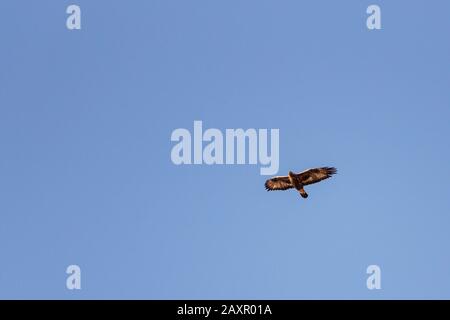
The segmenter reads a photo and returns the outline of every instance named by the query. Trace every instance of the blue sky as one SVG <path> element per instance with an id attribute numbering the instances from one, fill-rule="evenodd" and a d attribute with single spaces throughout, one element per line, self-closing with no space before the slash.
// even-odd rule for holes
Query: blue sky
<path id="1" fill-rule="evenodd" d="M 122 298 L 150 299 L 201 298 L 309 299 L 450 298 L 450 203 L 449 190 L 450 44 L 448 40 L 450 4 L 446 1 L 185 1 L 7 1 L 0 2 L 0 298 Z M 305 201 L 292 191 L 267 193 L 257 165 L 174 166 L 170 158 L 172 130 L 179 128 L 192 129 L 194 120 L 202 120 L 205 128 L 280 128 L 280 174 L 320 166 L 337 166 L 339 175 L 306 189 L 310 196 Z M 82 30 L 69 31 L 66 27 L 66 7 L 75 2 L 82 10 Z M 77 263 L 82 269 L 82 290 L 66 290 L 66 266 Z M 374 263 L 382 267 L 382 290 L 366 289 L 366 267 Z M 366 27 L 366 9 L 371 3 L 381 6 L 382 30 L 369 31 Z"/>

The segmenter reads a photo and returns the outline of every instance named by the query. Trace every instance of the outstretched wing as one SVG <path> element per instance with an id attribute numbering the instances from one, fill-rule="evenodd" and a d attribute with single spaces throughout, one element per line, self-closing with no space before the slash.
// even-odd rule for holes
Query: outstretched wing
<path id="1" fill-rule="evenodd" d="M 290 181 L 288 176 L 279 176 L 270 179 L 265 182 L 265 187 L 267 191 L 278 190 L 286 190 L 292 188 L 293 188 L 293 186 Z"/>
<path id="2" fill-rule="evenodd" d="M 328 178 L 337 173 L 337 169 L 333 167 L 323 167 L 319 168 L 309 169 L 298 174 L 297 177 L 299 180 L 301 184 L 306 185 L 313 184 Z"/>

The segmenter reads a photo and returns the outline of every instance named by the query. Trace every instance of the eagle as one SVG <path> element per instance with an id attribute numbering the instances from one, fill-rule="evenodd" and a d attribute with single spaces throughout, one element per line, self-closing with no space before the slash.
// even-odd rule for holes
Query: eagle
<path id="1" fill-rule="evenodd" d="M 316 183 L 328 178 L 337 173 L 337 169 L 333 167 L 321 167 L 319 168 L 314 168 L 308 169 L 300 173 L 296 174 L 291 171 L 288 172 L 288 176 L 277 176 L 267 180 L 265 183 L 265 187 L 267 191 L 280 190 L 285 190 L 289 189 L 294 188 L 300 193 L 301 197 L 306 198 L 309 196 L 304 189 L 304 186 Z"/>

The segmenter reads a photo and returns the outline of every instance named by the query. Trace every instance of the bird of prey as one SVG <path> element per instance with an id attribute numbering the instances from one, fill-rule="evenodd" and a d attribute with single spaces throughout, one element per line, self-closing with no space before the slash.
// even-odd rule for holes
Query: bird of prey
<path id="1" fill-rule="evenodd" d="M 298 191 L 303 198 L 307 198 L 309 196 L 304 189 L 304 186 L 316 183 L 328 178 L 337 173 L 337 169 L 333 167 L 323 167 L 319 168 L 314 168 L 306 170 L 300 173 L 296 174 L 289 170 L 288 176 L 277 176 L 270 179 L 265 182 L 265 187 L 267 191 L 278 190 L 285 190 L 289 189 L 294 188 Z"/>

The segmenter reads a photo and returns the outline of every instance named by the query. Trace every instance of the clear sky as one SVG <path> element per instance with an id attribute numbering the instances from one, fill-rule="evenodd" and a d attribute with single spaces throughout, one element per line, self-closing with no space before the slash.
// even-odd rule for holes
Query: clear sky
<path id="1" fill-rule="evenodd" d="M 449 194 L 450 162 L 450 68 L 450 3 L 446 1 L 311 1 L 286 0 L 92 1 L 35 1 L 1 0 L 0 11 L 0 298 L 127 298 L 150 299 L 177 298 L 244 298 L 267 299 L 335 298 L 450 298 L 450 198 Z M 309 199 L 303 199 L 294 191 L 266 193 L 258 165 L 174 165 L 170 159 L 172 130 L 179 128 L 193 129 L 194 120 L 202 120 L 205 128 L 280 128 L 280 174 L 320 166 L 336 166 L 340 172 L 333 178 L 307 188 Z M 82 8 L 82 30 L 66 29 L 66 7 L 73 2 Z M 66 289 L 66 268 L 73 263 L 82 269 L 82 290 Z M 381 6 L 382 30 L 367 30 L 366 9 L 371 3 Z M 380 265 L 382 290 L 368 290 L 366 268 L 372 264 Z"/>

